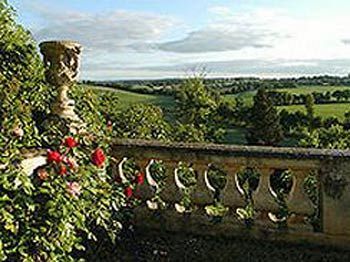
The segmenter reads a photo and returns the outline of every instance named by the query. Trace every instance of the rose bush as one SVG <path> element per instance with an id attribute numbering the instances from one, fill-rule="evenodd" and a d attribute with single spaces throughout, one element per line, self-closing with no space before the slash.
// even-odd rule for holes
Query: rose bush
<path id="1" fill-rule="evenodd" d="M 29 33 L 15 22 L 14 12 L 5 1 L 0 1 L 0 162 L 0 261 L 75 261 L 82 257 L 81 250 L 86 248 L 87 242 L 105 240 L 106 234 L 112 242 L 116 237 L 122 224 L 128 217 L 130 209 L 137 203 L 136 195 L 139 184 L 144 181 L 142 176 L 126 182 L 112 176 L 109 156 L 113 123 L 107 121 L 105 108 L 99 106 L 108 104 L 104 101 L 108 94 L 97 97 L 93 91 L 78 87 L 73 89 L 70 96 L 75 99 L 77 111 L 86 125 L 83 131 L 78 134 L 64 132 L 58 126 L 50 125 L 50 133 L 45 132 L 40 124 L 50 112 L 50 106 L 56 91 L 44 82 L 44 68 L 37 52 L 36 44 Z M 33 174 L 27 175 L 21 166 L 24 151 L 43 149 L 47 149 L 47 164 L 38 168 Z"/>

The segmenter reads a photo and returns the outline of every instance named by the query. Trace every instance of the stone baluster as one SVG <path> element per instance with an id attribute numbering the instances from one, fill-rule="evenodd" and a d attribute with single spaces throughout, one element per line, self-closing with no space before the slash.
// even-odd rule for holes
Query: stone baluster
<path id="1" fill-rule="evenodd" d="M 192 199 L 194 203 L 198 205 L 203 206 L 210 204 L 213 202 L 213 193 L 211 192 L 210 191 L 206 182 L 206 174 L 208 167 L 208 165 L 204 163 L 196 163 L 192 166 L 196 172 L 197 176 L 197 180 L 195 188 L 193 193 L 193 197 Z"/>
<path id="2" fill-rule="evenodd" d="M 314 209 L 313 205 L 311 201 L 307 195 L 304 189 L 304 181 L 310 172 L 310 170 L 292 170 L 293 178 L 293 185 L 291 189 L 291 191 L 287 200 L 287 204 L 290 212 L 306 215 L 310 215 L 312 214 Z"/>
<path id="3" fill-rule="evenodd" d="M 350 236 L 350 170 L 350 161 L 347 159 L 335 161 L 333 160 L 324 161 L 320 170 L 321 179 L 321 212 L 322 228 L 323 232 L 329 235 Z"/>
<path id="4" fill-rule="evenodd" d="M 149 172 L 148 168 L 147 168 L 149 164 L 149 161 L 150 160 L 141 158 L 142 159 L 137 159 L 135 160 L 136 164 L 138 167 L 140 172 L 143 176 L 144 180 L 143 184 L 137 186 L 137 192 L 142 200 L 145 201 L 151 198 L 154 194 L 154 193 L 146 177 L 147 177 L 147 172 Z"/>
<path id="5" fill-rule="evenodd" d="M 237 174 L 240 170 L 240 166 L 235 166 L 227 165 L 224 167 L 227 175 L 227 181 L 224 189 L 223 190 L 223 204 L 227 206 L 234 207 L 241 207 L 245 205 L 245 203 L 244 196 L 239 192 L 238 185 Z"/>
<path id="6" fill-rule="evenodd" d="M 173 204 L 178 202 L 182 199 L 182 195 L 179 189 L 176 184 L 175 177 L 175 169 L 177 168 L 178 164 L 177 162 L 173 161 L 166 161 L 164 162 L 165 170 L 165 185 L 160 195 L 163 201 Z"/>
<path id="7" fill-rule="evenodd" d="M 253 194 L 254 207 L 258 210 L 264 210 L 270 212 L 277 212 L 279 208 L 271 192 L 270 177 L 273 173 L 273 169 L 271 168 L 259 168 L 258 171 L 260 173 L 259 184 L 256 190 Z"/>
<path id="8" fill-rule="evenodd" d="M 314 211 L 314 207 L 311 201 L 307 195 L 304 189 L 304 181 L 306 177 L 307 177 L 311 170 L 292 170 L 293 178 L 293 184 L 289 195 L 286 201 L 290 215 L 287 220 L 287 224 L 289 229 L 293 230 L 306 232 L 307 231 L 313 231 L 313 228 L 311 224 L 307 223 L 306 217 L 311 215 Z"/>
<path id="9" fill-rule="evenodd" d="M 120 175 L 120 170 L 119 165 L 123 160 L 123 156 L 118 156 L 120 155 L 111 157 L 110 161 L 111 169 L 111 175 L 113 179 L 115 179 L 116 182 L 123 182 Z"/>

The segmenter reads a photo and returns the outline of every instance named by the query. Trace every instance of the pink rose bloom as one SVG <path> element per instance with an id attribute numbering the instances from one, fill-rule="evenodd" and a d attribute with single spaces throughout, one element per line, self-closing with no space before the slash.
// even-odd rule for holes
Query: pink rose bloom
<path id="1" fill-rule="evenodd" d="M 73 158 L 64 157 L 63 162 L 68 165 L 68 167 L 72 169 L 76 169 L 78 166 L 78 165 L 75 159 Z"/>
<path id="2" fill-rule="evenodd" d="M 80 187 L 79 183 L 75 182 L 67 182 L 67 192 L 74 197 L 78 197 L 81 193 L 80 190 L 81 192 L 81 185 Z"/>
<path id="3" fill-rule="evenodd" d="M 40 168 L 37 172 L 37 174 L 40 180 L 44 181 L 44 180 L 48 179 L 49 174 L 47 172 L 45 169 Z"/>
<path id="4" fill-rule="evenodd" d="M 24 133 L 23 129 L 18 126 L 13 129 L 13 134 L 17 137 L 23 137 Z"/>

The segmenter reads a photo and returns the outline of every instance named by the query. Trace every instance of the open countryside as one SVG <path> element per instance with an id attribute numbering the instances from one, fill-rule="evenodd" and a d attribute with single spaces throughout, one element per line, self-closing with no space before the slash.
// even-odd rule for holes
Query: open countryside
<path id="1" fill-rule="evenodd" d="M 142 94 L 140 93 L 122 90 L 115 88 L 106 88 L 102 86 L 94 86 L 84 85 L 86 88 L 106 90 L 117 92 L 119 99 L 118 107 L 123 108 L 127 107 L 133 104 L 141 103 L 148 104 L 153 104 L 161 107 L 167 112 L 171 112 L 175 104 L 175 99 L 171 96 Z M 345 103 L 338 103 L 316 104 L 314 107 L 316 116 L 319 116 L 323 118 L 335 117 L 342 121 L 346 112 L 350 110 L 350 103 L 343 102 Z M 317 85 L 313 86 L 302 86 L 295 88 L 277 89 L 273 91 L 286 92 L 294 94 L 310 94 L 314 92 L 330 92 L 346 90 L 350 90 L 350 86 L 332 86 Z M 241 98 L 247 105 L 252 105 L 254 96 L 257 91 L 248 91 L 232 95 L 224 95 L 225 99 L 233 101 L 237 98 Z M 305 107 L 302 105 L 291 105 L 289 106 L 282 106 L 276 107 L 280 110 L 285 109 L 290 112 L 297 112 L 295 111 L 305 112 Z"/>
<path id="2" fill-rule="evenodd" d="M 106 0 L 92 1 L 74 0 L 0 0 L 0 261 L 57 262 L 121 261 L 278 262 L 349 262 L 350 258 L 350 35 L 350 0 L 237 1 L 221 0 L 176 1 L 142 0 Z"/>

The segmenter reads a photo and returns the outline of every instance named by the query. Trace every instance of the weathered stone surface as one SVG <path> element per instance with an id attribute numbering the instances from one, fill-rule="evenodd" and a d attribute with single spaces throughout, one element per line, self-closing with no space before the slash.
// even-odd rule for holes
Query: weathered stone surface
<path id="1" fill-rule="evenodd" d="M 326 234 L 335 235 L 345 235 L 350 236 L 350 161 L 339 161 L 328 161 L 323 164 L 321 169 L 322 177 L 322 188 L 321 192 L 322 196 L 322 222 L 323 230 Z"/>
<path id="2" fill-rule="evenodd" d="M 21 165 L 24 172 L 24 173 L 29 175 L 33 174 L 34 170 L 41 166 L 45 165 L 47 162 L 47 158 L 43 156 L 35 156 L 37 157 L 28 158 L 22 161 Z"/>
<path id="3" fill-rule="evenodd" d="M 49 83 L 57 88 L 58 92 L 57 98 L 52 108 L 52 113 L 74 122 L 81 122 L 81 121 L 74 111 L 74 107 L 75 103 L 74 100 L 68 98 L 68 91 L 78 79 L 80 62 L 80 56 L 82 49 L 81 45 L 75 42 L 69 41 L 50 41 L 48 42 L 44 42 L 40 44 L 40 50 L 44 57 L 44 63 L 47 68 L 46 73 L 46 78 Z"/>

